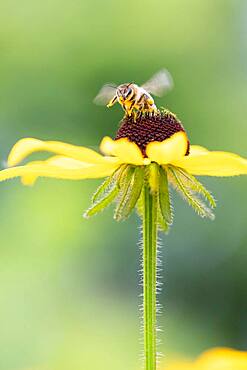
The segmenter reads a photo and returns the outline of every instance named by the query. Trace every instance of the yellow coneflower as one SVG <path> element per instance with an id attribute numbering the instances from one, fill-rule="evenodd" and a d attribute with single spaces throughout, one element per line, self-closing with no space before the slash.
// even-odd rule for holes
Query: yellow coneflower
<path id="1" fill-rule="evenodd" d="M 87 148 L 55 141 L 43 141 L 32 138 L 22 139 L 16 143 L 9 154 L 8 161 L 9 168 L 0 171 L 0 181 L 20 176 L 23 184 L 32 185 L 40 176 L 62 179 L 78 180 L 90 178 L 107 178 L 94 194 L 92 206 L 86 211 L 85 216 L 89 217 L 97 213 L 114 201 L 116 202 L 115 219 L 119 220 L 127 218 L 133 209 L 136 207 L 143 223 L 143 297 L 144 347 L 145 370 L 155 370 L 157 361 L 156 338 L 156 286 L 157 256 L 157 237 L 158 229 L 167 231 L 172 222 L 172 215 L 170 202 L 169 183 L 173 186 L 201 217 L 214 218 L 212 210 L 215 206 L 215 199 L 193 175 L 220 176 L 231 176 L 247 174 L 247 160 L 235 154 L 221 151 L 210 151 L 198 145 L 190 145 L 187 135 L 181 123 L 174 114 L 164 109 L 153 114 L 141 114 L 134 118 L 132 116 L 124 118 L 114 140 L 108 137 L 104 137 L 99 147 L 103 155 Z M 33 161 L 21 166 L 16 166 L 29 155 L 38 151 L 46 151 L 56 154 L 45 161 Z"/>
<path id="2" fill-rule="evenodd" d="M 165 367 L 165 370 L 247 370 L 247 352 L 239 351 L 228 348 L 221 348 L 216 348 L 208 350 L 198 357 L 198 359 L 194 361 L 177 361 Z"/>
<path id="3" fill-rule="evenodd" d="M 169 198 L 167 188 L 167 181 L 173 185 L 201 216 L 212 217 L 212 213 L 194 193 L 200 194 L 208 200 L 211 207 L 216 206 L 213 198 L 207 190 L 198 182 L 193 175 L 219 176 L 231 176 L 247 174 L 247 160 L 233 153 L 218 151 L 210 151 L 198 145 L 190 145 L 186 134 L 180 122 L 175 115 L 167 111 L 162 111 L 158 114 L 152 115 L 141 115 L 134 124 L 131 117 L 123 120 L 114 140 L 108 137 L 103 138 L 100 148 L 104 155 L 87 148 L 56 141 L 43 141 L 32 138 L 21 139 L 13 147 L 8 158 L 8 164 L 10 168 L 0 171 L 0 181 L 20 176 L 24 185 L 32 185 L 38 177 L 49 177 L 61 179 L 79 180 L 83 179 L 108 177 L 94 197 L 97 207 L 91 209 L 86 213 L 89 215 L 94 213 L 119 196 L 123 189 L 123 184 L 128 190 L 128 195 L 133 195 L 129 188 L 135 189 L 135 199 L 132 199 L 131 209 L 135 207 L 145 184 L 144 178 L 153 192 L 159 192 L 159 207 L 165 222 L 170 223 L 169 215 L 164 215 L 165 202 L 164 197 Z M 16 166 L 29 155 L 38 151 L 46 151 L 56 154 L 47 160 L 41 161 L 32 161 L 22 166 Z M 103 200 L 99 201 L 99 196 L 103 195 Z"/>

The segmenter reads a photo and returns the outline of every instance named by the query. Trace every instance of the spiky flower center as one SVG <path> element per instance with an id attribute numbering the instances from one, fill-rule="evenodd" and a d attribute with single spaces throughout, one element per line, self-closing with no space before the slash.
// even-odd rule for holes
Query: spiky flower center
<path id="1" fill-rule="evenodd" d="M 155 141 L 161 142 L 167 139 L 177 132 L 181 131 L 185 132 L 185 131 L 181 123 L 175 115 L 169 111 L 163 110 L 165 111 L 158 111 L 157 113 L 147 114 L 140 114 L 135 120 L 133 116 L 126 117 L 121 121 L 121 125 L 116 135 L 115 140 L 122 138 L 128 138 L 132 142 L 136 143 L 141 150 L 144 157 L 146 156 L 146 147 L 148 143 Z M 188 140 L 188 145 L 186 155 L 190 154 L 189 153 L 189 148 L 190 144 Z"/>

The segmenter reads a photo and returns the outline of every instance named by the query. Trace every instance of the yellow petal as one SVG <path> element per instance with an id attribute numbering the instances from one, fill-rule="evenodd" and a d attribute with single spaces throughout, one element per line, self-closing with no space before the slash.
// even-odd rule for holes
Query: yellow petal
<path id="1" fill-rule="evenodd" d="M 147 145 L 146 151 L 147 155 L 150 160 L 158 163 L 159 164 L 167 164 L 171 163 L 176 160 L 183 157 L 186 153 L 188 144 L 186 133 L 182 131 L 179 131 L 171 136 L 171 137 L 161 142 L 152 142 Z"/>
<path id="2" fill-rule="evenodd" d="M 88 166 L 84 168 L 66 168 L 44 163 L 42 164 L 36 164 L 14 167 L 6 169 L 0 171 L 0 181 L 2 181 L 13 178 L 18 177 L 34 176 L 35 177 L 47 177 L 61 179 L 79 180 L 83 179 L 94 178 L 98 178 L 105 177 L 110 175 L 118 168 L 119 164 L 108 162 L 110 163 L 104 164 L 97 164 Z"/>
<path id="3" fill-rule="evenodd" d="M 82 162 L 71 158 L 60 156 L 54 156 L 44 161 L 32 161 L 26 164 L 25 166 L 39 165 L 43 165 L 48 164 L 64 168 L 71 169 L 82 169 L 92 166 L 90 165 Z M 21 181 L 23 185 L 31 186 L 34 185 L 34 184 L 38 177 L 38 175 L 31 173 L 32 174 L 25 175 L 21 177 Z"/>
<path id="4" fill-rule="evenodd" d="M 27 174 L 23 176 L 22 175 L 21 180 L 22 184 L 26 186 L 33 186 L 35 183 L 38 177 L 37 175 L 31 174 Z M 27 164 L 24 166 L 37 165 L 41 165 L 45 163 L 45 161 L 32 161 Z M 1 175 L 1 171 L 0 173 Z"/>
<path id="5" fill-rule="evenodd" d="M 232 176 L 244 174 L 247 174 L 247 160 L 233 153 L 216 151 L 207 151 L 187 156 L 173 162 L 172 164 L 183 168 L 190 173 L 195 175 L 218 176 Z"/>
<path id="6" fill-rule="evenodd" d="M 207 351 L 201 355 L 198 359 L 196 363 L 198 369 L 205 370 L 247 370 L 247 352 L 242 352 L 227 348 L 217 348 L 212 350 Z"/>
<path id="7" fill-rule="evenodd" d="M 204 147 L 197 145 L 192 145 L 191 144 L 189 153 L 190 157 L 192 155 L 197 155 L 202 153 L 209 152 L 207 151 L 209 150 Z"/>
<path id="8" fill-rule="evenodd" d="M 56 166 L 69 169 L 83 169 L 92 165 L 87 163 L 82 162 L 82 161 L 67 157 L 56 155 L 58 156 L 53 156 L 44 161 L 46 162 L 45 163 Z"/>
<path id="9" fill-rule="evenodd" d="M 37 139 L 31 138 L 25 138 L 18 141 L 13 147 L 9 155 L 8 160 L 8 166 L 14 166 L 19 163 L 29 155 L 34 152 L 41 151 L 47 151 L 66 156 L 89 163 L 104 163 L 105 159 L 102 155 L 90 149 L 83 147 L 69 144 L 57 141 L 42 141 Z"/>
<path id="10" fill-rule="evenodd" d="M 247 370 L 247 352 L 239 351 L 228 348 L 215 348 L 205 352 L 201 355 L 194 361 L 185 361 L 173 362 L 164 369 L 168 370 Z"/>
<path id="11" fill-rule="evenodd" d="M 150 162 L 147 158 L 143 158 L 141 151 L 137 145 L 135 143 L 131 142 L 126 138 L 122 138 L 117 140 L 113 140 L 109 137 L 104 137 L 100 145 L 100 149 L 103 153 L 107 155 L 116 156 L 123 163 L 133 164 L 138 165 L 149 164 Z"/>

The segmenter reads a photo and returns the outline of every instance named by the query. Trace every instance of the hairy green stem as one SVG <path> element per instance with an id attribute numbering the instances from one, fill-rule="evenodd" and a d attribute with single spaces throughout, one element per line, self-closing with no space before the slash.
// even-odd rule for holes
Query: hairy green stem
<path id="1" fill-rule="evenodd" d="M 156 320 L 156 296 L 157 262 L 157 193 L 151 193 L 147 183 L 144 187 L 143 222 L 143 310 L 144 332 L 144 346 L 145 370 L 156 370 L 157 357 Z"/>

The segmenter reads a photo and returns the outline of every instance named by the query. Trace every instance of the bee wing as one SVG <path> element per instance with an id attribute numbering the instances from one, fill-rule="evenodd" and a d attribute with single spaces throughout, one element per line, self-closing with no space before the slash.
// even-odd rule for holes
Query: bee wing
<path id="1" fill-rule="evenodd" d="M 106 105 L 114 96 L 116 92 L 117 86 L 114 84 L 105 84 L 100 90 L 96 97 L 94 99 L 94 103 L 98 105 Z"/>
<path id="2" fill-rule="evenodd" d="M 162 69 L 154 75 L 144 84 L 142 86 L 146 91 L 151 93 L 152 94 L 160 97 L 161 96 L 167 91 L 171 89 L 173 86 L 173 80 L 170 74 L 166 69 Z"/>

